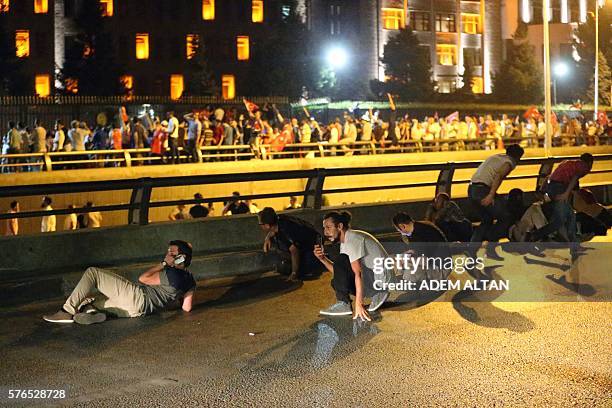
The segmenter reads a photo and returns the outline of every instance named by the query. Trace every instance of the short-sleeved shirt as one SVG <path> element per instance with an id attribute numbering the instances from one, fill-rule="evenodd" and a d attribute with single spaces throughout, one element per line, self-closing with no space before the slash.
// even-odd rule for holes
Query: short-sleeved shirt
<path id="1" fill-rule="evenodd" d="M 178 120 L 176 117 L 172 116 L 168 121 L 167 134 L 168 132 L 169 137 L 174 138 L 178 138 L 178 134 L 179 124 Z"/>
<path id="2" fill-rule="evenodd" d="M 471 179 L 471 183 L 481 183 L 491 187 L 501 172 L 502 169 L 506 163 L 510 164 L 512 171 L 516 166 L 516 162 L 509 156 L 505 154 L 498 154 L 489 157 L 478 167 Z"/>
<path id="3" fill-rule="evenodd" d="M 188 140 L 196 140 L 201 134 L 202 129 L 202 125 L 200 121 L 195 119 L 188 121 L 188 130 L 187 132 Z"/>
<path id="4" fill-rule="evenodd" d="M 588 165 L 581 160 L 565 160 L 553 171 L 549 179 L 552 181 L 559 182 L 564 184 L 568 184 L 574 176 L 581 178 L 588 174 L 589 170 Z"/>
<path id="5" fill-rule="evenodd" d="M 295 245 L 300 251 L 313 251 L 320 237 L 319 233 L 310 223 L 298 218 L 282 214 L 278 216 L 278 232 L 275 237 L 276 242 L 280 250 L 288 250 L 291 245 Z"/>
<path id="6" fill-rule="evenodd" d="M 362 269 L 362 273 L 374 273 L 375 259 L 380 258 L 386 258 L 389 256 L 386 250 L 378 240 L 370 234 L 364 231 L 350 229 L 345 232 L 345 240 L 340 245 L 340 253 L 347 255 L 351 263 L 355 261 L 359 260 Z M 383 273 L 384 278 L 380 276 L 382 274 L 377 275 L 377 279 L 387 282 L 391 280 L 395 270 L 385 270 Z"/>
<path id="7" fill-rule="evenodd" d="M 208 208 L 200 204 L 196 204 L 190 208 L 189 213 L 192 218 L 203 218 L 208 216 L 210 212 Z"/>
<path id="8" fill-rule="evenodd" d="M 188 292 L 195 289 L 196 285 L 195 279 L 189 271 L 166 266 L 160 273 L 160 285 L 144 285 L 142 286 L 145 297 L 145 309 L 146 313 L 151 313 L 164 308 L 169 304 L 175 301 Z"/>
<path id="9" fill-rule="evenodd" d="M 249 207 L 246 203 L 242 202 L 237 203 L 235 202 L 229 205 L 228 210 L 229 211 L 230 211 L 232 215 L 242 214 L 246 214 L 250 213 L 250 211 Z"/>

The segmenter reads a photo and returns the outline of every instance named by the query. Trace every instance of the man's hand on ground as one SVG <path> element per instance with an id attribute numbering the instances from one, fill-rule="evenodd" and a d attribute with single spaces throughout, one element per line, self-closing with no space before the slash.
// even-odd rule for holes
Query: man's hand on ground
<path id="1" fill-rule="evenodd" d="M 361 303 L 356 302 L 355 305 L 355 309 L 353 319 L 361 318 L 362 320 L 371 321 L 371 319 L 369 315 L 364 307 Z"/>

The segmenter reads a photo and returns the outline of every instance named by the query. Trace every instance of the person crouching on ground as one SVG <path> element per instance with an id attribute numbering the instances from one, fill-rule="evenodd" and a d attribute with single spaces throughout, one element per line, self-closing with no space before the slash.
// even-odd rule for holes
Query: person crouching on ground
<path id="1" fill-rule="evenodd" d="M 354 319 L 359 317 L 365 320 L 372 320 L 367 312 L 374 312 L 386 301 L 389 295 L 389 290 L 375 290 L 374 280 L 387 283 L 394 279 L 395 270 L 385 270 L 380 274 L 374 274 L 374 266 L 377 258 L 387 258 L 388 254 L 380 242 L 366 231 L 354 230 L 350 227 L 351 214 L 346 211 L 331 211 L 324 216 L 323 224 L 324 234 L 330 241 L 340 241 L 340 256 L 333 261 L 328 258 L 320 245 L 315 246 L 314 254 L 329 271 L 333 273 L 332 286 L 336 295 L 337 302 L 326 309 L 320 311 L 321 315 L 339 316 L 353 314 Z M 364 297 L 370 297 L 371 301 L 367 311 L 363 305 Z M 352 311 L 350 295 L 355 295 L 355 307 Z"/>
<path id="2" fill-rule="evenodd" d="M 263 231 L 267 234 L 264 241 L 263 249 L 266 253 L 270 251 L 273 245 L 280 251 L 282 256 L 291 260 L 291 273 L 288 280 L 303 279 L 320 275 L 324 269 L 315 256 L 313 251 L 316 244 L 321 240 L 321 236 L 311 224 L 299 218 L 283 214 L 278 215 L 272 207 L 266 207 L 258 213 L 259 223 Z"/>
<path id="3" fill-rule="evenodd" d="M 139 277 L 140 284 L 134 283 L 123 277 L 106 270 L 94 267 L 89 267 L 63 306 L 61 310 L 51 315 L 42 316 L 45 321 L 56 323 L 70 323 L 89 324 L 102 322 L 107 319 L 107 314 L 119 317 L 137 317 L 152 313 L 178 301 L 182 303 L 182 311 L 191 312 L 196 284 L 191 273 L 186 269 L 191 264 L 192 256 L 192 247 L 190 243 L 179 240 L 169 241 L 168 249 L 163 261 L 151 267 Z M 94 289 L 98 289 L 99 295 L 90 298 Z"/>

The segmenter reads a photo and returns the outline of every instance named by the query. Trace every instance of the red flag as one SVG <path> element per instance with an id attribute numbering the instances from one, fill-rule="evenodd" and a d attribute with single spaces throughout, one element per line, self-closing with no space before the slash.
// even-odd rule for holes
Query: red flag
<path id="1" fill-rule="evenodd" d="M 536 119 L 540 117 L 541 117 L 541 115 L 538 110 L 536 106 L 531 106 L 523 115 L 525 119 L 529 119 L 529 118 L 533 117 Z"/>
<path id="2" fill-rule="evenodd" d="M 607 116 L 606 112 L 602 111 L 599 111 L 597 116 L 597 120 L 598 122 L 601 126 L 605 126 L 608 122 L 609 121 Z"/>
<path id="3" fill-rule="evenodd" d="M 453 121 L 454 120 L 459 120 L 459 113 L 460 112 L 456 111 L 452 113 L 445 118 L 446 122 L 449 123 Z"/>
<path id="4" fill-rule="evenodd" d="M 259 109 L 258 105 L 254 104 L 254 103 L 249 101 L 245 98 L 243 98 L 243 103 L 244 101 L 245 106 L 249 113 L 252 113 L 258 110 L 260 110 Z"/>

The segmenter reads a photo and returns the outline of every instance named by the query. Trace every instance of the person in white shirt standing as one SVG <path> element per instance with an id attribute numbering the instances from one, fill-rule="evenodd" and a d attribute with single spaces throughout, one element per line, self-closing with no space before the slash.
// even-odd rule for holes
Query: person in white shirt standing
<path id="1" fill-rule="evenodd" d="M 6 220 L 6 229 L 5 236 L 14 236 L 18 235 L 19 225 L 18 218 L 12 218 Z M 14 214 L 20 212 L 19 201 L 12 201 L 10 204 L 10 208 L 8 212 L 10 214 Z"/>
<path id="2" fill-rule="evenodd" d="M 76 230 L 78 226 L 77 216 L 76 213 L 72 212 L 65 217 L 64 222 L 64 230 Z M 68 206 L 68 209 L 70 209 L 74 210 L 74 204 L 73 206 L 72 204 Z"/>
<path id="3" fill-rule="evenodd" d="M 380 242 L 370 234 L 364 231 L 354 230 L 350 227 L 351 214 L 346 211 L 333 211 L 324 215 L 323 226 L 324 234 L 330 241 L 340 241 L 340 256 L 333 261 L 326 256 L 321 245 L 315 245 L 314 254 L 333 275 L 332 286 L 336 294 L 337 302 L 326 309 L 320 311 L 320 315 L 329 315 L 336 316 L 353 314 L 353 319 L 360 318 L 370 321 L 371 319 L 368 313 L 376 311 L 387 299 L 389 295 L 388 291 L 376 290 L 374 282 L 389 283 L 395 279 L 395 270 L 383 268 L 382 273 L 374 273 L 374 266 L 377 258 L 388 258 L 388 254 Z M 367 311 L 363 305 L 364 297 L 370 297 L 371 301 Z M 355 305 L 354 310 L 351 309 L 350 294 L 355 296 Z"/>
<path id="4" fill-rule="evenodd" d="M 87 213 L 87 220 L 88 218 L 87 227 L 90 228 L 97 228 L 101 227 L 102 220 L 102 216 L 100 212 L 98 211 L 92 211 Z M 93 207 L 93 202 L 89 201 L 88 203 L 87 201 L 85 208 L 89 208 Z"/>
<path id="5" fill-rule="evenodd" d="M 41 228 L 41 232 L 52 232 L 56 231 L 56 215 L 50 215 L 42 217 Z M 54 209 L 51 207 L 52 201 L 51 197 L 45 196 L 42 201 L 41 207 L 46 211 L 51 211 Z"/>
<path id="6" fill-rule="evenodd" d="M 174 164 L 178 164 L 180 161 L 178 148 L 179 126 L 179 121 L 174 115 L 174 111 L 168 111 L 167 114 L 168 124 L 166 128 L 164 129 L 168 136 L 168 140 L 170 152 L 171 162 Z"/>
<path id="7" fill-rule="evenodd" d="M 195 112 L 188 114 L 184 115 L 184 119 L 188 122 L 187 137 L 187 150 L 192 162 L 197 162 L 199 161 L 197 153 L 197 149 L 200 144 L 201 137 L 202 133 L 202 124 L 199 118 L 199 112 Z"/>

